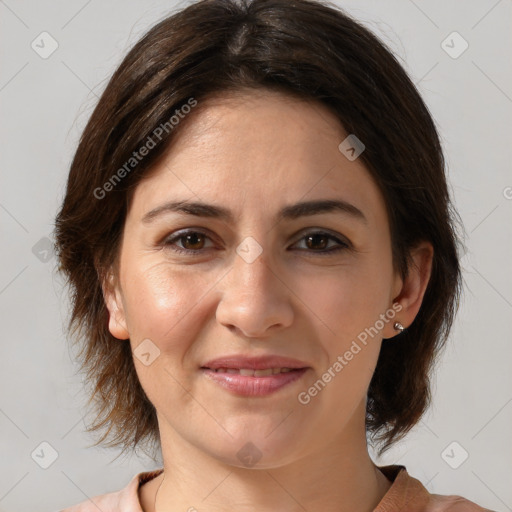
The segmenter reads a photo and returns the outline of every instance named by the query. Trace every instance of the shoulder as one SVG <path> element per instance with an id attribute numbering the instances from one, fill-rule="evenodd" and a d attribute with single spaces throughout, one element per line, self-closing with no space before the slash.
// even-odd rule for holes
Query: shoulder
<path id="1" fill-rule="evenodd" d="M 98 512 L 99 509 L 103 512 L 117 512 L 120 508 L 122 502 L 127 500 L 122 497 L 127 493 L 125 489 L 110 493 L 92 497 L 86 500 L 60 511 L 61 512 Z M 140 512 L 137 508 L 133 509 L 133 507 L 128 510 L 131 512 Z M 127 486 L 131 488 L 131 485 Z"/>
<path id="2" fill-rule="evenodd" d="M 97 512 L 99 508 L 103 512 L 113 512 L 118 510 L 120 500 L 119 495 L 121 491 L 107 494 L 95 496 L 77 504 L 62 510 L 59 512 Z"/>
<path id="3" fill-rule="evenodd" d="M 484 508 L 473 502 L 467 499 L 457 495 L 443 495 L 431 494 L 427 508 L 425 508 L 425 512 L 495 512 L 489 509 Z"/>
<path id="4" fill-rule="evenodd" d="M 121 510 L 124 512 L 142 512 L 138 492 L 140 486 L 144 483 L 158 476 L 164 469 L 159 469 L 151 471 L 138 473 L 134 476 L 126 487 L 118 491 L 92 497 L 87 500 L 60 511 L 58 512 L 98 512 L 99 509 L 102 512 L 117 512 Z"/>
<path id="5" fill-rule="evenodd" d="M 425 487 L 422 482 L 408 474 L 405 466 L 399 465 L 393 465 L 380 467 L 380 471 L 392 482 L 391 486 L 386 494 L 373 512 L 396 512 L 408 510 L 406 512 L 495 512 L 489 509 L 484 508 L 469 500 L 457 495 L 447 495 L 431 494 Z"/>

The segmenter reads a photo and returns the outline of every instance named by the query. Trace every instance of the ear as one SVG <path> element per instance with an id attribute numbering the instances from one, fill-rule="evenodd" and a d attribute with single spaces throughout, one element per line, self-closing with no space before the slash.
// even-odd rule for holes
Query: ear
<path id="1" fill-rule="evenodd" d="M 109 330 L 112 336 L 121 340 L 129 339 L 129 334 L 126 325 L 126 320 L 120 287 L 114 272 L 111 268 L 102 281 L 102 287 L 105 303 L 109 312 Z"/>
<path id="2" fill-rule="evenodd" d="M 395 330 L 393 326 L 395 322 L 399 322 L 407 329 L 413 322 L 420 309 L 427 286 L 431 276 L 432 265 L 434 252 L 432 245 L 428 241 L 423 241 L 410 251 L 412 261 L 408 269 L 408 276 L 403 280 L 398 277 L 394 291 L 393 308 L 397 312 L 392 322 L 386 326 L 386 337 L 391 338 L 401 333 Z M 398 310 L 397 304 L 402 307 Z"/>

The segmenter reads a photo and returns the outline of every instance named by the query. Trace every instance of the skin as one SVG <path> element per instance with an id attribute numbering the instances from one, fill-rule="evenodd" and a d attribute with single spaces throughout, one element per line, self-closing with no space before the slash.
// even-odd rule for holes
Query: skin
<path id="1" fill-rule="evenodd" d="M 275 92 L 250 90 L 217 97 L 197 106 L 181 126 L 163 161 L 137 186 L 126 217 L 119 261 L 104 285 L 104 295 L 110 314 L 109 328 L 112 335 L 131 344 L 133 350 L 148 337 L 161 353 L 148 367 L 134 356 L 135 367 L 142 386 L 157 410 L 165 473 L 139 488 L 143 512 L 168 512 L 192 510 L 229 511 L 285 511 L 367 512 L 374 509 L 391 485 L 369 457 L 364 424 L 367 391 L 383 339 L 395 337 L 394 320 L 409 327 L 419 310 L 430 275 L 433 252 L 431 244 L 422 242 L 412 253 L 414 264 L 406 281 L 393 271 L 389 226 L 383 197 L 360 158 L 350 162 L 337 148 L 347 135 L 336 117 L 320 103 L 303 101 Z M 229 354 L 277 354 L 305 361 L 310 368 L 303 378 L 270 395 L 250 398 L 235 395 L 206 378 L 198 368 L 210 359 Z M 296 396 L 309 388 L 347 350 L 360 333 L 374 323 L 396 303 L 403 307 L 306 406 Z M 342 199 L 362 210 L 367 222 L 337 211 L 275 222 L 274 217 L 283 206 L 316 199 Z M 200 201 L 229 208 L 233 213 L 234 222 L 170 212 L 147 223 L 141 221 L 146 213 L 168 201 Z M 249 264 L 235 250 L 250 235 L 260 244 L 263 253 Z M 350 242 L 349 248 L 321 256 L 322 250 L 339 246 L 335 239 L 319 237 L 308 246 L 307 233 L 327 229 L 335 238 Z M 236 454 L 249 441 L 262 453 L 256 464 L 248 468 Z M 164 243 L 183 229 L 198 229 L 207 235 L 190 241 L 182 239 Z M 187 248 L 199 255 L 176 254 L 171 247 Z"/>

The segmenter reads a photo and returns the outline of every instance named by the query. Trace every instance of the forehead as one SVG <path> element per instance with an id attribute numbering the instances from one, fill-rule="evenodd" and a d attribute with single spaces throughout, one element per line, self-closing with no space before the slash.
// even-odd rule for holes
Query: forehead
<path id="1" fill-rule="evenodd" d="M 197 106 L 184 120 L 174 136 L 163 159 L 136 188 L 130 211 L 140 217 L 160 203 L 174 199 L 192 198 L 232 205 L 235 212 L 252 207 L 267 211 L 279 209 L 282 205 L 309 199 L 341 197 L 354 203 L 376 220 L 382 216 L 385 206 L 378 187 L 360 159 L 350 161 L 337 147 L 348 135 L 335 115 L 324 105 L 315 101 L 308 101 L 273 91 L 254 91 L 250 90 L 212 97 Z"/>

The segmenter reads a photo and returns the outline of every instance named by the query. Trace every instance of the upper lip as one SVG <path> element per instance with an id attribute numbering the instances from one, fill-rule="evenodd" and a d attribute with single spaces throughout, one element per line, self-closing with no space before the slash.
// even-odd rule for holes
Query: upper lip
<path id="1" fill-rule="evenodd" d="M 273 368 L 288 368 L 299 369 L 306 368 L 309 366 L 302 361 L 282 356 L 274 355 L 270 355 L 255 357 L 236 355 L 231 356 L 225 356 L 211 360 L 202 365 L 202 368 L 216 369 L 223 368 L 242 369 L 263 370 Z"/>

